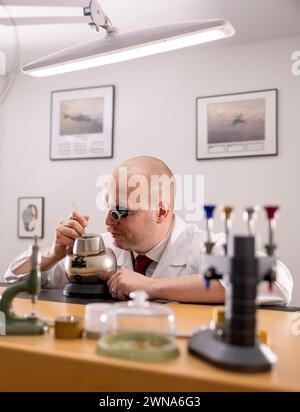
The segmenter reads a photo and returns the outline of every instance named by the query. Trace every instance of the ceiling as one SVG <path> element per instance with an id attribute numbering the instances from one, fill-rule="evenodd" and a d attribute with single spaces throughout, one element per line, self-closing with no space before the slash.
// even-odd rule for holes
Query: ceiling
<path id="1" fill-rule="evenodd" d="M 163 25 L 181 21 L 214 18 L 221 18 L 229 20 L 236 30 L 236 35 L 232 38 L 221 41 L 225 43 L 235 44 L 291 36 L 300 35 L 300 0 L 295 0 L 101 0 L 102 7 L 114 25 L 118 27 L 120 32 L 125 32 L 149 26 Z M 40 57 L 40 52 L 47 53 L 82 42 L 91 41 L 104 36 L 104 32 L 98 33 L 85 24 L 73 24 L 69 25 L 53 25 L 17 28 L 21 41 L 21 50 L 23 55 L 34 57 Z M 4 42 L 9 41 L 8 28 L 0 27 L 0 48 L 4 47 Z M 15 14 L 17 9 L 32 15 L 38 15 L 43 8 L 15 8 L 10 10 Z M 75 11 L 69 9 L 64 9 L 68 13 Z M 81 13 L 81 8 L 75 14 Z M 62 9 L 58 8 L 54 12 Z M 46 9 L 47 14 L 50 9 Z"/>

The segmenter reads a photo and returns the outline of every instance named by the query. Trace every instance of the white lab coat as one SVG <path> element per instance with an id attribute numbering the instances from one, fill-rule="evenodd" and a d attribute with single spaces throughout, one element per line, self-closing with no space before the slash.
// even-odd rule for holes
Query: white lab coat
<path id="1" fill-rule="evenodd" d="M 200 273 L 201 252 L 206 238 L 206 233 L 193 224 L 187 224 L 179 217 L 175 215 L 174 224 L 169 239 L 161 257 L 151 277 L 154 278 L 170 278 L 184 275 Z M 277 260 L 277 278 L 272 292 L 268 291 L 268 286 L 266 282 L 260 282 L 258 289 L 258 303 L 269 303 L 288 304 L 291 300 L 293 284 L 292 276 L 286 266 L 281 262 Z M 67 282 L 64 266 L 64 259 L 51 268 L 49 271 L 42 273 L 42 281 L 45 287 L 63 287 Z M 117 248 L 113 245 L 112 238 L 109 232 L 102 235 L 106 247 L 110 247 L 116 255 L 118 265 L 133 270 L 130 252 Z M 11 263 L 5 275 L 5 280 L 9 282 L 19 278 L 11 272 L 23 259 L 29 256 L 29 252 L 20 255 Z M 214 253 L 221 254 L 223 250 L 221 245 L 224 241 L 224 234 L 215 235 L 215 242 Z M 226 287 L 225 281 L 221 283 Z"/>

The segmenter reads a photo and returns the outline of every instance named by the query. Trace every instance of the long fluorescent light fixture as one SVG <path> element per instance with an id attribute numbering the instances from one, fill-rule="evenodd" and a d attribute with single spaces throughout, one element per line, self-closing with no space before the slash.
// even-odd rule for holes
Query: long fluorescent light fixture
<path id="1" fill-rule="evenodd" d="M 27 65 L 23 68 L 23 72 L 32 76 L 43 77 L 111 64 L 179 49 L 233 36 L 235 31 L 231 24 L 225 20 L 205 20 L 181 23 L 159 27 L 153 27 L 122 34 L 118 34 L 108 18 L 100 7 L 99 0 L 92 0 L 88 7 L 84 7 L 84 16 L 90 16 L 91 20 L 90 24 L 94 24 L 99 31 L 99 27 L 104 28 L 107 33 L 105 38 L 91 42 L 79 44 L 70 48 L 59 51 L 37 60 Z M 15 4 L 23 1 L 21 0 L 5 0 Z M 24 23 L 24 18 L 20 18 L 20 24 L 30 24 L 27 22 Z M 50 16 L 46 22 L 50 24 Z M 17 17 L 14 21 L 18 24 Z M 61 6 L 63 1 L 59 1 Z"/>

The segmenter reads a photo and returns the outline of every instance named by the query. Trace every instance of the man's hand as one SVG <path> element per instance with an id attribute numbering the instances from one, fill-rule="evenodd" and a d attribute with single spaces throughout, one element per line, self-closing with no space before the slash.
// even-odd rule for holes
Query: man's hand
<path id="1" fill-rule="evenodd" d="M 73 211 L 72 216 L 68 219 L 60 222 L 55 231 L 55 236 L 52 247 L 41 249 L 41 261 L 40 268 L 42 272 L 48 270 L 66 256 L 69 251 L 72 250 L 75 239 L 83 234 L 88 223 L 89 217 L 85 215 L 81 215 L 78 211 Z M 12 271 L 16 275 L 26 274 L 29 273 L 32 267 L 31 261 L 31 257 L 15 266 Z"/>
<path id="2" fill-rule="evenodd" d="M 66 220 L 60 221 L 57 227 L 55 232 L 55 236 L 51 250 L 51 254 L 59 260 L 65 257 L 69 251 L 71 251 L 73 247 L 75 239 L 83 234 L 88 223 L 89 217 L 81 214 L 77 211 L 73 211 L 71 216 Z"/>
<path id="3" fill-rule="evenodd" d="M 108 281 L 107 283 L 111 293 L 114 299 L 127 300 L 130 292 L 137 290 L 142 290 L 148 293 L 150 300 L 152 297 L 152 286 L 154 281 L 152 279 L 140 274 L 124 268 L 122 268 L 114 274 Z"/>

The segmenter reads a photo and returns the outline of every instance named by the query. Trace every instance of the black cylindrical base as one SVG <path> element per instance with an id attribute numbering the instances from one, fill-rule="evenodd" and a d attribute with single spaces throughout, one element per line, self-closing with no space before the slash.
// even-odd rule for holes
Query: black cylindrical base
<path id="1" fill-rule="evenodd" d="M 208 330 L 203 330 L 193 335 L 188 344 L 188 348 L 191 353 L 204 359 L 219 367 L 230 370 L 245 372 L 249 373 L 250 372 L 256 373 L 257 372 L 269 371 L 277 359 L 275 354 L 266 346 L 257 342 L 252 347 L 243 346 L 229 345 L 221 340 L 216 338 L 213 331 L 206 329 Z"/>
<path id="2" fill-rule="evenodd" d="M 68 283 L 63 290 L 63 295 L 69 297 L 73 297 L 90 299 L 112 299 L 112 297 L 106 284 L 106 283 L 91 284 L 87 284 L 79 283 L 81 284 L 73 283 Z"/>

